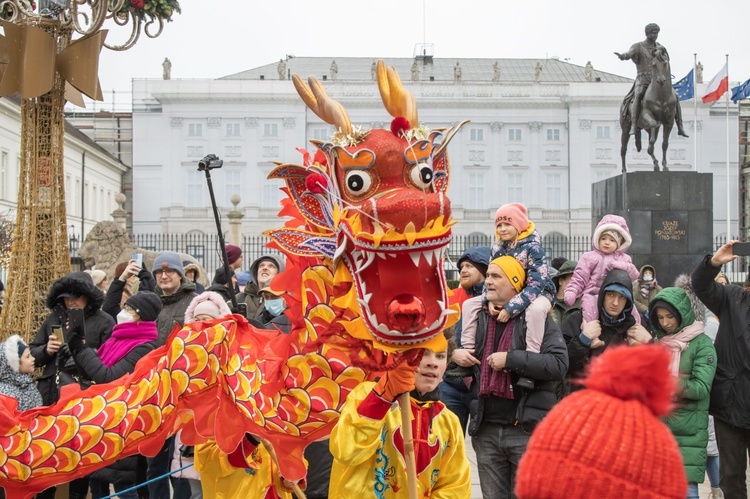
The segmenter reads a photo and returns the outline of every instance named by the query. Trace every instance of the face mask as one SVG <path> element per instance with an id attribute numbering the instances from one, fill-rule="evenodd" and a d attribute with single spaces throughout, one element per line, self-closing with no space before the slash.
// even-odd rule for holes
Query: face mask
<path id="1" fill-rule="evenodd" d="M 278 316 L 284 311 L 285 307 L 285 303 L 282 297 L 277 299 L 267 300 L 264 302 L 264 306 L 267 311 L 274 317 Z"/>
<path id="2" fill-rule="evenodd" d="M 643 278 L 644 281 L 651 281 L 653 280 L 653 276 L 651 275 L 644 275 Z"/>
<path id="3" fill-rule="evenodd" d="M 123 309 L 118 313 L 116 317 L 117 319 L 117 323 L 120 324 L 129 322 L 133 322 L 133 317 L 130 313 Z"/>

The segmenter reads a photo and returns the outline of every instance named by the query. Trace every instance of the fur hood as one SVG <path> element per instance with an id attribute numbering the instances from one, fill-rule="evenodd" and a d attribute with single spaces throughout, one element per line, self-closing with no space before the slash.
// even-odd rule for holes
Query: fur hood
<path id="1" fill-rule="evenodd" d="M 603 232 L 609 230 L 615 231 L 621 235 L 623 239 L 622 244 L 617 248 L 616 252 L 624 252 L 629 248 L 632 243 L 632 238 L 629 232 L 626 220 L 621 216 L 610 214 L 606 214 L 601 220 L 594 231 L 591 243 L 594 249 L 599 250 L 599 240 Z"/>
<path id="2" fill-rule="evenodd" d="M 85 309 L 85 315 L 90 316 L 101 308 L 105 297 L 104 293 L 94 285 L 93 281 L 90 275 L 82 271 L 70 273 L 55 281 L 50 288 L 46 301 L 46 306 L 51 310 L 55 309 L 58 303 L 60 295 L 64 293 L 71 293 L 84 296 L 88 299 L 88 303 Z"/>
<path id="3" fill-rule="evenodd" d="M 654 282 L 656 279 L 656 274 L 655 269 L 652 265 L 646 264 L 641 267 L 639 273 L 639 281 L 643 281 L 643 277 L 644 273 L 646 270 L 650 270 L 652 274 Z M 689 282 L 690 277 L 686 274 L 682 274 L 688 279 Z M 677 284 L 674 285 L 677 286 Z"/>
<path id="4" fill-rule="evenodd" d="M 220 314 L 216 317 L 222 317 L 231 314 L 230 310 L 224 299 L 218 293 L 211 291 L 206 291 L 193 299 L 186 310 L 185 315 L 185 323 L 193 322 L 195 319 L 195 310 L 198 305 L 204 302 L 208 301 L 218 308 Z"/>
<path id="5" fill-rule="evenodd" d="M 190 262 L 185 265 L 183 269 L 184 269 L 185 274 L 187 274 L 187 272 L 191 270 L 195 271 L 195 280 L 197 281 L 201 276 L 201 271 L 199 266 L 195 263 Z"/>
<path id="6" fill-rule="evenodd" d="M 674 286 L 683 289 L 687 295 L 691 304 L 692 309 L 694 313 L 696 321 L 705 322 L 705 315 L 706 307 L 695 294 L 692 288 L 692 282 L 690 274 L 680 274 L 675 281 Z"/>

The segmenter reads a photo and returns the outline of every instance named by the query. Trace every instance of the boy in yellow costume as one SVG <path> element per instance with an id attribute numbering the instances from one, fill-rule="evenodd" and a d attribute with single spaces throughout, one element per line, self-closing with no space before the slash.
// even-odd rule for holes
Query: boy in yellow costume
<path id="1" fill-rule="evenodd" d="M 195 467 L 201 476 L 201 484 L 204 499 L 215 499 L 253 498 L 264 499 L 293 499 L 294 496 L 286 485 L 270 455 L 265 446 L 248 437 L 249 446 L 244 443 L 231 456 L 221 451 L 214 441 L 195 446 Z"/>
<path id="2" fill-rule="evenodd" d="M 334 457 L 329 496 L 339 498 L 364 498 L 391 499 L 408 497 L 407 479 L 400 411 L 395 401 L 401 393 L 411 392 L 412 428 L 420 498 L 467 499 L 471 496 L 470 470 L 465 451 L 464 435 L 458 419 L 441 401 L 438 387 L 447 365 L 448 352 L 434 352 L 426 350 L 416 371 L 405 362 L 383 376 L 377 383 L 369 382 L 362 383 L 348 395 L 339 420 L 331 435 L 330 448 Z"/>

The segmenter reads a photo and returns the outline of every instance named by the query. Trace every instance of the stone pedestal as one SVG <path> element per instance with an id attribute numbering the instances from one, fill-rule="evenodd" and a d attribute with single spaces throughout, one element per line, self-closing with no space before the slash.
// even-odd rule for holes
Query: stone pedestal
<path id="1" fill-rule="evenodd" d="M 116 193 L 114 198 L 117 205 L 117 209 L 113 211 L 111 215 L 115 223 L 120 227 L 125 230 L 127 230 L 127 218 L 128 214 L 123 206 L 126 200 L 126 196 L 121 192 Z"/>
<path id="2" fill-rule="evenodd" d="M 703 256 L 713 250 L 713 181 L 711 173 L 683 172 L 632 172 L 610 178 L 592 185 L 592 230 L 603 216 L 608 213 L 620 215 L 626 219 L 634 242 L 628 252 L 637 268 L 648 263 L 654 266 L 659 284 L 663 287 L 672 286 L 676 276 L 682 273 L 690 273 Z"/>
<path id="3" fill-rule="evenodd" d="M 242 242 L 241 225 L 244 214 L 238 209 L 238 205 L 241 200 L 239 195 L 233 193 L 230 200 L 234 207 L 226 214 L 229 219 L 229 224 L 228 243 L 237 246 L 242 247 Z"/>

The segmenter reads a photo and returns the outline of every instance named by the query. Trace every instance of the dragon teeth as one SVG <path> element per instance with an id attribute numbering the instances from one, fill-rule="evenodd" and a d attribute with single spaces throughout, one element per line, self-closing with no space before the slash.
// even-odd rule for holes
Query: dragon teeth
<path id="1" fill-rule="evenodd" d="M 365 251 L 364 254 L 366 261 L 364 258 L 363 261 L 364 263 L 360 266 L 359 267 L 357 271 L 358 274 L 371 265 L 375 259 L 375 255 L 374 252 Z"/>
<path id="2" fill-rule="evenodd" d="M 411 252 L 410 255 L 411 258 L 415 267 L 417 267 L 419 266 L 419 262 L 421 255 L 421 253 L 419 252 Z"/>

